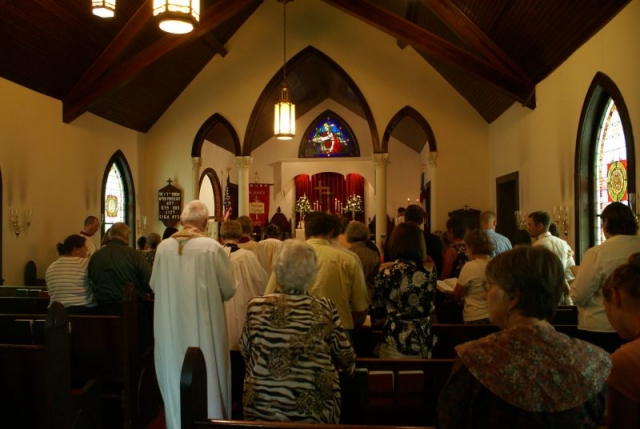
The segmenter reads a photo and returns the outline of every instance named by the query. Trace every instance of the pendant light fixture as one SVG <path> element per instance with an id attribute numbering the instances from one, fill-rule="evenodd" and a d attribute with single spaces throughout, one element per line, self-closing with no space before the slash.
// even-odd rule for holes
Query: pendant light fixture
<path id="1" fill-rule="evenodd" d="M 166 32 L 176 34 L 183 34 L 191 32 L 195 26 L 199 22 L 200 12 L 200 0 L 153 0 L 153 16 L 157 17 L 159 28 Z"/>
<path id="2" fill-rule="evenodd" d="M 287 86 L 286 67 L 286 5 L 288 2 L 294 0 L 279 0 L 277 1 L 283 3 L 284 17 L 284 60 L 283 73 L 284 77 L 280 100 L 275 104 L 274 119 L 274 134 L 277 139 L 282 140 L 291 140 L 295 135 L 295 105 L 289 100 L 289 91 Z"/>
<path id="3" fill-rule="evenodd" d="M 92 0 L 92 13 L 97 16 L 104 18 L 109 18 L 114 17 L 115 13 L 116 4 L 116 0 Z"/>

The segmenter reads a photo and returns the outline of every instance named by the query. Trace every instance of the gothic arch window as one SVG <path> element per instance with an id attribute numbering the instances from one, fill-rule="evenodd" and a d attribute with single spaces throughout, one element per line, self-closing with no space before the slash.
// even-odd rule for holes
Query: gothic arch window
<path id="1" fill-rule="evenodd" d="M 131 230 L 130 239 L 132 245 L 136 235 L 134 218 L 135 197 L 131 172 L 125 157 L 121 151 L 117 151 L 112 157 L 108 163 L 103 176 L 102 187 L 102 200 L 101 237 L 115 222 L 123 222 L 128 224 Z"/>
<path id="2" fill-rule="evenodd" d="M 634 143 L 629 114 L 622 95 L 613 81 L 603 73 L 597 73 L 587 94 L 580 119 L 576 158 L 576 247 L 578 259 L 589 248 L 604 241 L 598 216 L 609 203 L 619 201 L 635 207 L 635 166 Z"/>
<path id="3" fill-rule="evenodd" d="M 303 135 L 300 146 L 299 153 L 299 158 L 316 158 L 339 157 L 359 157 L 360 155 L 358 143 L 351 129 L 346 122 L 340 116 L 329 110 L 316 117 L 312 122 Z"/>

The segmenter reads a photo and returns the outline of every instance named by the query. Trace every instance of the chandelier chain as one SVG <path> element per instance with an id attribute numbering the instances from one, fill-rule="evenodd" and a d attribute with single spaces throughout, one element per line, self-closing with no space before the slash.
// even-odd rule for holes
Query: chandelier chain
<path id="1" fill-rule="evenodd" d="M 283 0 L 283 26 L 284 32 L 283 30 L 284 35 L 283 46 L 283 64 L 284 62 L 283 68 L 284 82 L 285 86 L 287 84 L 286 71 L 286 8 L 287 0 Z"/>

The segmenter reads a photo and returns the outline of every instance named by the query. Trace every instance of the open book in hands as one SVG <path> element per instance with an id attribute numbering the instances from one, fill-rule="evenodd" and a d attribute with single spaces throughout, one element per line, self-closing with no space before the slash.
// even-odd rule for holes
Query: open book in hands
<path id="1" fill-rule="evenodd" d="M 444 293 L 450 293 L 454 290 L 458 280 L 457 278 L 447 278 L 449 279 L 442 280 L 438 280 L 437 283 L 437 289 Z"/>

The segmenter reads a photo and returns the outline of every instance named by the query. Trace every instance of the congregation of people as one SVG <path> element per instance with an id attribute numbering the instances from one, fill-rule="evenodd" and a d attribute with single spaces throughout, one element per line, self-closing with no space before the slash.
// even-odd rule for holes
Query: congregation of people
<path id="1" fill-rule="evenodd" d="M 231 350 L 239 350 L 245 362 L 243 413 L 246 420 L 340 423 L 340 377 L 353 375 L 358 352 L 357 337 L 364 326 L 380 328 L 381 336 L 372 353 L 382 359 L 429 359 L 438 340 L 432 327 L 438 323 L 436 307 L 444 303 L 460 306 L 464 325 L 497 325 L 499 332 L 457 346 L 454 367 L 438 399 L 438 428 L 496 427 L 562 428 L 607 426 L 611 428 L 640 428 L 640 240 L 636 216 L 626 204 L 611 202 L 600 214 L 605 241 L 587 251 L 578 266 L 570 244 L 554 234 L 550 215 L 542 210 L 529 213 L 525 237 L 511 240 L 495 231 L 499 220 L 492 211 L 482 212 L 474 229 L 461 218 L 450 217 L 442 234 L 430 232 L 424 208 L 416 204 L 401 208 L 387 240 L 379 249 L 367 225 L 331 213 L 311 212 L 304 217 L 304 239 L 288 238 L 278 226 L 269 223 L 256 238 L 255 225 L 248 215 L 221 222 L 218 242 L 207 235 L 208 208 L 198 200 L 185 204 L 180 220 L 182 228 L 167 228 L 162 237 L 154 232 L 138 238 L 136 250 L 129 246 L 131 230 L 125 223 L 113 223 L 97 249 L 92 238 L 100 228 L 99 219 L 89 215 L 80 233 L 70 235 L 57 245 L 59 258 L 47 268 L 46 281 L 50 300 L 62 303 L 70 313 L 106 314 L 119 312 L 124 284 L 132 282 L 141 302 L 141 335 L 148 335 L 153 348 L 167 428 L 180 428 L 180 372 L 187 347 L 199 346 L 206 360 L 208 417 L 231 420 Z M 557 331 L 551 322 L 559 305 L 575 305 L 578 313 L 577 336 L 570 337 Z"/>

